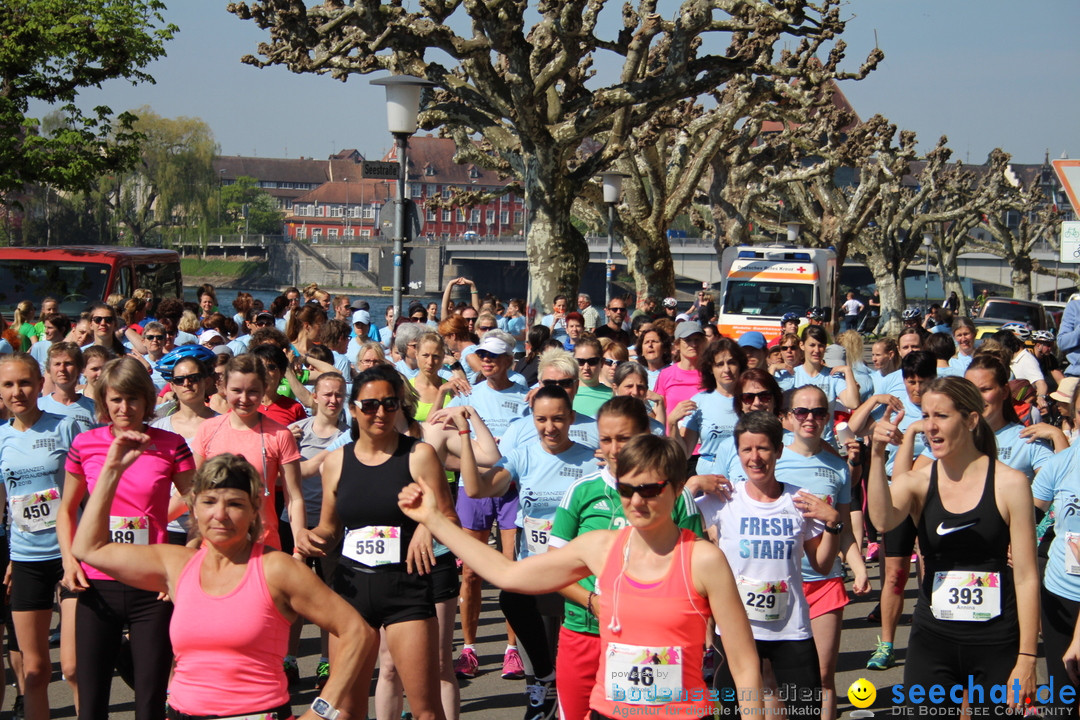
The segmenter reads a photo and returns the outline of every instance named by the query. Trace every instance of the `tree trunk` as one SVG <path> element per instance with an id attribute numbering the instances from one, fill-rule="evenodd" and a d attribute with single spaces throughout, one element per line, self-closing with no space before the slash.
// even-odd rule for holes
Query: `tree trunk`
<path id="1" fill-rule="evenodd" d="M 571 223 L 571 210 L 572 198 L 565 194 L 568 199 L 564 202 L 546 195 L 541 187 L 528 187 L 527 198 L 531 213 L 527 245 L 531 289 L 528 299 L 530 306 L 541 315 L 549 309 L 555 296 L 561 294 L 571 298 L 576 298 L 582 274 L 589 258 L 588 247 L 580 232 Z"/>
<path id="2" fill-rule="evenodd" d="M 967 316 L 969 308 L 970 302 L 965 296 L 962 284 L 955 266 L 949 267 L 942 266 L 942 273 L 943 285 L 945 297 L 948 298 L 952 292 L 956 293 L 959 300 L 959 305 L 956 311 L 956 316 Z"/>
<path id="3" fill-rule="evenodd" d="M 879 262 L 870 261 L 867 264 L 873 275 L 880 296 L 881 308 L 881 315 L 876 332 L 880 335 L 896 336 L 902 328 L 902 312 L 906 305 L 906 297 L 902 274 L 906 266 L 897 268 L 896 264 L 883 260 Z"/>
<path id="4" fill-rule="evenodd" d="M 674 296 L 675 290 L 675 276 L 669 242 L 663 229 L 656 227 L 650 223 L 626 224 L 620 228 L 623 236 L 622 249 L 635 282 L 635 290 L 639 298 L 648 295 L 660 298 Z"/>
<path id="5" fill-rule="evenodd" d="M 1011 271 L 1011 280 L 1013 287 L 1013 298 L 1023 300 L 1030 300 L 1032 295 L 1031 290 L 1031 283 L 1032 263 L 1030 255 L 1022 255 L 1013 259 Z"/>

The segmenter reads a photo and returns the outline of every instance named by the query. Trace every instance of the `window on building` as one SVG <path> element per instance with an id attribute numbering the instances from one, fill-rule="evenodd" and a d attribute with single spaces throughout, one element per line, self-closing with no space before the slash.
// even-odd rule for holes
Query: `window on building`
<path id="1" fill-rule="evenodd" d="M 433 222 L 437 220 L 437 210 L 434 208 L 428 208 L 427 210 L 426 217 L 427 221 Z"/>
<path id="2" fill-rule="evenodd" d="M 296 236 L 298 239 L 302 239 L 306 238 L 307 233 L 306 231 L 306 227 L 301 226 L 301 227 L 296 228 Z"/>
<path id="3" fill-rule="evenodd" d="M 329 238 L 334 238 L 338 237 L 338 229 L 336 228 L 329 228 L 327 234 Z"/>
<path id="4" fill-rule="evenodd" d="M 442 197 L 445 199 L 449 199 L 451 195 L 451 190 L 450 186 L 443 186 L 442 191 Z"/>
<path id="5" fill-rule="evenodd" d="M 343 236 L 351 238 L 355 236 L 355 229 L 351 227 L 345 228 Z"/>
<path id="6" fill-rule="evenodd" d="M 354 252 L 350 254 L 350 271 L 369 271 L 370 257 L 369 253 L 363 252 Z"/>
<path id="7" fill-rule="evenodd" d="M 362 228 L 360 234 L 362 238 L 370 238 L 371 236 L 371 230 L 367 228 Z"/>
<path id="8" fill-rule="evenodd" d="M 428 184 L 426 187 L 426 194 L 428 197 L 432 197 L 438 194 L 438 186 L 434 184 Z"/>
<path id="9" fill-rule="evenodd" d="M 480 210 L 475 208 L 470 211 L 470 223 L 479 223 L 481 215 L 480 214 Z"/>
<path id="10" fill-rule="evenodd" d="M 500 214 L 500 224 L 505 225 L 509 223 L 509 211 L 503 210 Z"/>
<path id="11" fill-rule="evenodd" d="M 480 178 L 480 173 L 475 166 L 471 166 L 469 170 L 469 174 L 470 178 Z"/>
<path id="12" fill-rule="evenodd" d="M 375 205 L 373 204 L 363 206 L 363 218 L 368 219 L 373 219 L 375 216 Z"/>
<path id="13" fill-rule="evenodd" d="M 442 214 L 442 222 L 452 222 L 452 209 L 443 209 Z"/>
<path id="14" fill-rule="evenodd" d="M 322 234 L 322 228 L 316 228 L 312 228 L 311 235 L 313 239 L 318 239 Z"/>
<path id="15" fill-rule="evenodd" d="M 495 218 L 495 210 L 486 210 L 486 223 L 490 225 L 490 224 L 494 224 Z"/>
<path id="16" fill-rule="evenodd" d="M 522 223 L 523 219 L 523 211 L 514 211 L 514 224 L 518 224 Z"/>

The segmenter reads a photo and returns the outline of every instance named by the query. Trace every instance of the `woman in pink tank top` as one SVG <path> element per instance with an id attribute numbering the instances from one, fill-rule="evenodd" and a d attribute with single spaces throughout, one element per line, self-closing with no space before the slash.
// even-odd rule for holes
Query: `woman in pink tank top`
<path id="1" fill-rule="evenodd" d="M 432 490 L 421 484 L 413 484 L 401 492 L 399 504 L 404 512 L 425 526 L 478 574 L 499 587 L 519 593 L 538 594 L 555 591 L 590 575 L 597 575 L 600 594 L 590 594 L 586 607 L 598 616 L 604 660 L 600 665 L 590 701 L 593 720 L 641 714 L 699 718 L 716 704 L 700 673 L 706 619 L 715 618 L 743 709 L 761 710 L 761 677 L 753 637 L 727 561 L 715 546 L 695 538 L 672 521 L 672 509 L 685 481 L 686 454 L 679 440 L 645 434 L 631 439 L 617 456 L 617 488 L 629 526 L 618 531 L 596 530 L 580 535 L 562 547 L 515 562 L 469 535 L 440 515 Z M 462 464 L 473 462 L 471 448 L 463 446 Z"/>
<path id="2" fill-rule="evenodd" d="M 198 549 L 165 544 L 139 546 L 114 542 L 109 529 L 109 509 L 123 472 L 151 447 L 151 435 L 128 430 L 115 435 L 71 547 L 77 559 L 139 589 L 169 594 L 175 605 L 169 630 L 176 660 L 166 715 L 171 720 L 202 720 L 209 717 L 234 718 L 262 713 L 278 720 L 292 718 L 289 693 L 281 662 L 287 645 L 289 626 L 300 614 L 332 634 L 333 673 L 310 709 L 315 716 L 336 720 L 339 712 L 351 714 L 364 705 L 372 668 L 363 669 L 361 659 L 374 651 L 375 633 L 353 608 L 321 582 L 311 582 L 311 571 L 297 560 L 260 544 L 264 491 L 259 472 L 242 457 L 226 453 L 207 460 L 197 472 L 187 501 L 201 545 Z"/>

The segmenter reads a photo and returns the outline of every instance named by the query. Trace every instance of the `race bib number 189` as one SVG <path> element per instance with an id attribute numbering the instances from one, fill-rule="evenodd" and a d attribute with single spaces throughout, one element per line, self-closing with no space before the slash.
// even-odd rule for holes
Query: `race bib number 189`
<path id="1" fill-rule="evenodd" d="M 143 545 L 149 545 L 149 520 L 147 516 L 137 517 L 110 516 L 109 532 L 111 541 L 117 543 Z"/>

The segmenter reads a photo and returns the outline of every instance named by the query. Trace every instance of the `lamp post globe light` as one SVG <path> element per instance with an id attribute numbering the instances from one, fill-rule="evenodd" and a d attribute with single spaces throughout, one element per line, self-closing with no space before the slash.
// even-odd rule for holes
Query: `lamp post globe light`
<path id="1" fill-rule="evenodd" d="M 802 223 L 793 221 L 786 224 L 787 236 L 787 241 L 792 244 L 797 244 Z"/>
<path id="2" fill-rule="evenodd" d="M 407 225 L 407 201 L 406 197 L 408 137 L 416 132 L 422 88 L 436 84 L 425 79 L 406 75 L 398 75 L 387 78 L 372 80 L 370 84 L 384 86 L 386 95 L 388 128 L 395 138 L 399 165 L 398 170 L 396 208 L 396 229 L 393 241 L 394 268 L 393 273 L 393 296 L 394 318 L 400 317 L 402 303 L 404 247 L 409 231 Z"/>
<path id="3" fill-rule="evenodd" d="M 619 202 L 623 178 L 627 176 L 624 172 L 605 172 L 601 176 L 603 188 L 603 198 L 608 207 L 608 226 L 607 230 L 608 240 L 605 269 L 605 307 L 610 305 L 612 292 L 613 270 L 612 260 L 614 233 L 615 205 Z"/>
<path id="4" fill-rule="evenodd" d="M 928 231 L 924 231 L 923 235 L 922 244 L 924 248 L 925 258 L 924 285 L 924 309 L 929 307 L 928 298 L 930 255 L 930 251 L 933 239 L 932 233 Z"/>

